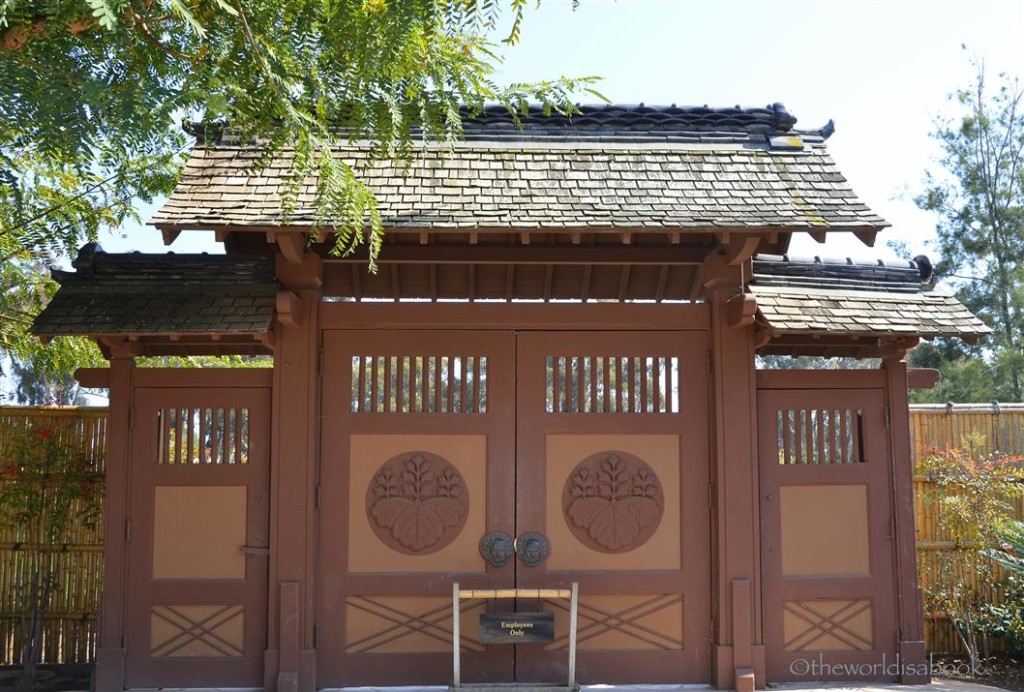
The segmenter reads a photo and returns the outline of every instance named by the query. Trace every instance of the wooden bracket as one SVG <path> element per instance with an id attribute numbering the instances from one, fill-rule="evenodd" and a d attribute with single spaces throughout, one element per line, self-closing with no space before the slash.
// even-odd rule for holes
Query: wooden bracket
<path id="1" fill-rule="evenodd" d="M 293 291 L 279 291 L 276 297 L 276 307 L 278 320 L 285 326 L 294 327 L 298 327 L 302 325 L 304 321 L 304 308 L 302 300 Z"/>
<path id="2" fill-rule="evenodd" d="M 763 328 L 755 331 L 755 336 L 754 349 L 757 350 L 769 344 L 775 335 L 770 328 Z"/>
<path id="3" fill-rule="evenodd" d="M 747 293 L 734 296 L 727 301 L 726 316 L 726 322 L 729 327 L 733 329 L 744 328 L 753 324 L 757 308 L 756 298 L 752 295 Z"/>
<path id="4" fill-rule="evenodd" d="M 177 238 L 180 235 L 181 231 L 180 229 L 161 229 L 161 232 L 164 245 L 167 246 L 171 245 Z"/>
<path id="5" fill-rule="evenodd" d="M 736 235 L 724 246 L 727 264 L 731 266 L 736 266 L 742 264 L 752 256 L 756 251 L 761 241 L 760 235 Z"/>
<path id="6" fill-rule="evenodd" d="M 889 358 L 893 358 L 902 359 L 908 351 L 917 345 L 920 341 L 920 337 L 897 337 L 891 340 L 883 342 L 879 350 L 879 357 L 884 359 Z"/>
<path id="7" fill-rule="evenodd" d="M 104 355 L 109 361 L 117 358 L 126 359 L 130 359 L 137 355 L 138 349 L 137 344 L 129 337 L 105 336 L 101 336 L 94 339 Z"/>
<path id="8" fill-rule="evenodd" d="M 877 234 L 877 231 L 873 230 L 859 230 L 854 232 L 855 236 L 868 247 L 874 247 Z"/>
<path id="9" fill-rule="evenodd" d="M 296 232 L 283 232 L 281 233 L 272 233 L 270 239 L 277 244 L 280 252 L 289 264 L 301 264 L 303 260 L 307 239 L 305 234 Z"/>

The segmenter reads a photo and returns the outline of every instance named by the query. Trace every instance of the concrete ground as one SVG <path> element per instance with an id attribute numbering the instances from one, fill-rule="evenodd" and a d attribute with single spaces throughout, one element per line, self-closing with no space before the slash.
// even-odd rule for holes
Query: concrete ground
<path id="1" fill-rule="evenodd" d="M 950 680 L 938 680 L 926 685 L 872 684 L 827 683 L 823 684 L 807 683 L 790 683 L 770 684 L 767 690 L 779 692 L 815 692 L 819 690 L 827 692 L 992 692 L 1001 688 L 967 682 Z M 694 692 L 713 689 L 708 685 L 583 685 L 580 692 Z M 373 687 L 339 688 L 335 690 L 322 690 L 319 692 L 447 692 L 448 688 L 441 686 L 407 686 L 405 687 Z M 173 688 L 161 688 L 157 690 L 150 689 L 138 690 L 134 692 L 258 692 L 236 688 L 190 688 L 186 690 Z M 82 692 L 89 692 L 83 688 Z"/>

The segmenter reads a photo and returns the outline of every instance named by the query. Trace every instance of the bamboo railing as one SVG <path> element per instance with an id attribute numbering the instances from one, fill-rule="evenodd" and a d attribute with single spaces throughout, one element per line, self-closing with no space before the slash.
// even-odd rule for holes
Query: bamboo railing
<path id="1" fill-rule="evenodd" d="M 103 556 L 102 525 L 92 530 L 78 524 L 69 530 L 57 551 L 57 577 L 51 597 L 51 604 L 43 624 L 42 663 L 85 663 L 93 660 L 96 648 L 98 603 L 102 582 Z M 17 429 L 35 426 L 60 418 L 60 429 L 67 442 L 95 461 L 97 471 L 104 471 L 107 445 L 107 409 L 90 408 L 0 407 L 0 435 L 7 426 Z M 21 643 L 22 610 L 20 600 L 27 565 L 26 556 L 33 546 L 18 544 L 18 536 L 0 526 L 0 655 L 2 664 L 18 663 Z M 99 486 L 94 495 L 103 498 L 103 487 Z M 7 466 L 7 460 L 0 458 L 0 468 Z M 0 483 L 6 482 L 5 474 L 0 473 Z"/>
<path id="2" fill-rule="evenodd" d="M 71 531 L 61 548 L 58 584 L 51 610 L 45 622 L 44 662 L 78 663 L 91 661 L 95 655 L 98 603 L 102 582 L 102 530 L 91 532 L 80 527 Z M 1005 454 L 1024 454 L 1024 404 L 989 405 L 915 405 L 911 407 L 911 424 L 915 458 L 919 459 L 933 450 L 959 446 L 966 435 L 977 434 L 982 453 L 999 451 Z M 0 665 L 15 662 L 19 644 L 21 616 L 17 601 L 17 586 L 23 552 L 10 535 L 0 532 Z M 48 418 L 71 417 L 76 419 L 77 442 L 82 450 L 92 452 L 100 462 L 106 457 L 107 409 L 85 408 L 0 407 L 0 421 L 17 426 Z M 922 476 L 915 479 L 915 503 L 919 560 L 922 587 L 927 586 L 934 570 L 934 555 L 950 545 L 938 531 L 935 508 L 925 501 L 929 484 Z M 930 615 L 925 617 L 925 634 L 929 650 L 938 652 L 957 651 L 960 646 L 951 624 L 942 616 Z M 1016 515 L 1024 520 L 1024 498 L 1016 500 Z"/>
<path id="3" fill-rule="evenodd" d="M 985 456 L 995 453 L 1011 456 L 1024 455 L 1024 404 L 929 404 L 911 406 L 910 418 L 913 449 L 915 463 L 937 450 L 952 448 L 963 449 L 965 445 L 971 445 L 973 454 Z M 940 529 L 937 509 L 931 499 L 933 484 L 922 476 L 915 476 L 915 510 L 919 583 L 923 591 L 937 581 L 938 559 L 942 552 L 950 550 L 953 544 Z M 925 613 L 925 640 L 929 651 L 939 653 L 962 652 L 962 647 L 951 621 L 942 613 Z M 987 595 L 986 599 L 996 604 L 1000 603 L 1000 595 L 993 583 L 982 583 L 975 574 L 969 586 Z M 1011 499 L 1016 518 L 1024 521 L 1024 496 Z M 1006 643 L 997 640 L 989 643 L 995 651 L 1002 649 Z"/>

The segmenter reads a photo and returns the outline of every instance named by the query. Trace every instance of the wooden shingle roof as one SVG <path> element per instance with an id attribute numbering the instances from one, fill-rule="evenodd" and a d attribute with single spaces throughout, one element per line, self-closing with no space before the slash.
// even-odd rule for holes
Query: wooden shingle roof
<path id="1" fill-rule="evenodd" d="M 431 230 L 479 228 L 519 231 L 615 229 L 706 231 L 853 231 L 868 239 L 889 224 L 858 200 L 824 148 L 824 140 L 831 131 L 793 131 L 795 119 L 778 106 L 766 109 L 729 109 L 598 106 L 570 119 L 531 111 L 515 123 L 507 113 L 492 108 L 464 124 L 464 141 L 453 144 L 418 144 L 410 161 L 374 160 L 369 142 L 343 141 L 334 150 L 376 194 L 386 228 Z M 300 188 L 294 211 L 286 217 L 281 202 L 291 169 L 292 151 L 285 149 L 263 169 L 255 169 L 261 150 L 222 138 L 216 145 L 194 148 L 175 191 L 151 221 L 167 233 L 192 229 L 233 230 L 311 229 L 315 222 L 315 180 L 307 180 Z"/>
<path id="2" fill-rule="evenodd" d="M 753 258 L 753 277 L 747 289 L 753 294 L 764 330 L 785 347 L 769 346 L 764 353 L 820 354 L 828 349 L 835 337 L 859 340 L 848 343 L 854 348 L 871 347 L 874 338 L 904 340 L 908 337 L 959 337 L 971 342 L 993 331 L 953 296 L 933 289 L 917 262 L 872 262 L 758 255 Z"/>

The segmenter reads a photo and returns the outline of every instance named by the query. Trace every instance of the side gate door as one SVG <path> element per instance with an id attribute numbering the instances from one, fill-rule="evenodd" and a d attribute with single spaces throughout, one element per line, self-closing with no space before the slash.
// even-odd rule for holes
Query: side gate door
<path id="1" fill-rule="evenodd" d="M 268 388 L 138 388 L 134 394 L 128 540 L 128 606 L 126 618 L 126 684 L 129 688 L 173 686 L 233 687 L 262 686 L 266 630 L 267 580 L 268 576 L 270 392 Z"/>
<path id="2" fill-rule="evenodd" d="M 892 517 L 890 494 L 891 460 L 883 388 L 855 388 L 847 373 L 829 373 L 822 384 L 834 381 L 838 388 L 779 388 L 758 390 L 760 499 L 764 638 L 770 682 L 858 679 L 895 680 L 897 630 L 894 593 Z M 870 371 L 857 374 L 860 385 L 874 375 Z M 770 373 L 781 378 L 790 373 Z"/>

